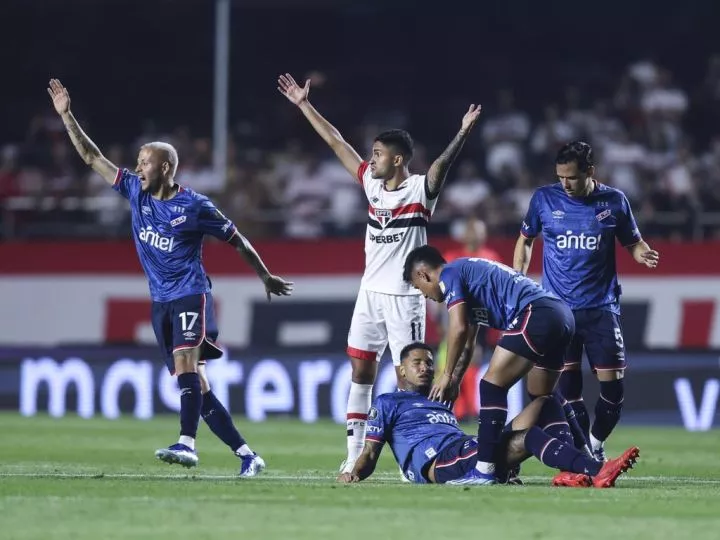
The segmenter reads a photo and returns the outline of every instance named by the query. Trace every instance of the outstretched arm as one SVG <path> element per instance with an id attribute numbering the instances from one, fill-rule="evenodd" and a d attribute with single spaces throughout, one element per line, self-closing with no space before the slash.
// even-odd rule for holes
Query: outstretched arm
<path id="1" fill-rule="evenodd" d="M 264 283 L 268 300 L 271 301 L 271 295 L 282 296 L 288 296 L 292 293 L 293 283 L 287 282 L 281 278 L 271 274 L 259 255 L 247 238 L 242 235 L 236 230 L 234 235 L 230 238 L 229 242 L 255 271 Z"/>
<path id="2" fill-rule="evenodd" d="M 426 176 L 426 190 L 427 196 L 431 199 L 437 198 L 445 182 L 448 170 L 459 153 L 463 146 L 465 141 L 481 112 L 481 105 L 476 106 L 472 104 L 463 118 L 460 130 L 445 150 L 433 163 L 429 169 Z"/>
<path id="3" fill-rule="evenodd" d="M 363 451 L 357 460 L 351 473 L 344 473 L 338 476 L 337 481 L 343 483 L 353 483 L 361 481 L 370 476 L 375 470 L 382 448 L 383 444 L 374 441 L 366 440 Z"/>
<path id="4" fill-rule="evenodd" d="M 476 343 L 479 330 L 479 326 L 475 325 L 469 327 L 468 333 L 464 347 L 451 376 L 454 385 L 459 386 L 463 379 L 466 371 L 475 354 Z M 456 397 L 445 396 L 453 402 Z"/>
<path id="5" fill-rule="evenodd" d="M 659 253 L 651 248 L 644 240 L 639 240 L 641 241 L 626 247 L 636 262 L 652 269 L 656 268 L 659 262 Z"/>
<path id="6" fill-rule="evenodd" d="M 278 82 L 278 89 L 285 97 L 299 108 L 315 130 L 331 148 L 343 165 L 355 179 L 362 161 L 360 157 L 350 144 L 345 141 L 339 131 L 318 112 L 310 103 L 308 99 L 310 80 L 305 81 L 305 86 L 301 88 L 290 74 L 280 75 Z"/>
<path id="7" fill-rule="evenodd" d="M 432 387 L 428 397 L 432 400 L 443 401 L 452 400 L 456 391 L 453 376 L 462 356 L 469 337 L 477 335 L 477 330 L 472 331 L 467 320 L 467 308 L 463 301 L 450 307 L 448 328 L 446 341 L 447 347 L 445 370 L 436 383 Z"/>
<path id="8" fill-rule="evenodd" d="M 48 91 L 56 111 L 60 116 L 76 150 L 85 163 L 106 180 L 109 184 L 113 184 L 117 175 L 118 167 L 104 157 L 96 145 L 81 128 L 70 110 L 70 98 L 67 89 L 56 79 L 50 79 Z"/>
<path id="9" fill-rule="evenodd" d="M 516 242 L 513 258 L 513 269 L 516 271 L 526 275 L 530 264 L 534 242 L 534 238 L 529 238 L 521 234 Z"/>

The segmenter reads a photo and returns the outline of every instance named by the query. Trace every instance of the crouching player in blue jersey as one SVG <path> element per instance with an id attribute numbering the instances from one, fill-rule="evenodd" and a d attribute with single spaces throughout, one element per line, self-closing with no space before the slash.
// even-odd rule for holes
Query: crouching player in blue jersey
<path id="1" fill-rule="evenodd" d="M 180 390 L 180 435 L 178 443 L 156 451 L 156 457 L 166 462 L 191 467 L 198 464 L 195 441 L 200 415 L 208 426 L 241 460 L 240 477 L 256 476 L 266 464 L 247 444 L 235 427 L 228 412 L 211 390 L 205 370 L 205 361 L 221 357 L 222 352 L 215 342 L 218 335 L 209 280 L 202 265 L 201 252 L 204 234 L 211 235 L 232 245 L 255 270 L 264 283 L 267 295 L 289 295 L 293 285 L 270 273 L 252 246 L 208 198 L 174 182 L 178 161 L 177 151 L 167 143 L 155 142 L 144 145 L 140 150 L 135 174 L 108 161 L 81 128 L 70 111 L 70 96 L 58 80 L 52 79 L 48 91 L 76 149 L 84 161 L 130 202 L 133 235 L 139 259 L 148 280 L 152 301 L 152 321 L 157 340 L 168 368 L 177 378 Z"/>
<path id="2" fill-rule="evenodd" d="M 404 278 L 431 300 L 445 302 L 448 310 L 447 355 L 445 370 L 430 392 L 430 399 L 453 401 L 472 355 L 479 326 L 488 326 L 504 332 L 495 349 L 488 368 L 480 383 L 480 403 L 478 437 L 479 443 L 477 469 L 489 484 L 496 481 L 495 453 L 507 418 L 507 397 L 509 389 L 535 366 L 537 376 L 528 381 L 528 390 L 535 398 L 553 394 L 561 372 L 564 352 L 573 337 L 574 321 L 570 309 L 532 280 L 500 263 L 480 258 L 463 258 L 447 263 L 436 248 L 423 245 L 409 254 L 405 262 Z M 573 433 L 582 438 L 579 427 L 572 416 L 567 414 Z M 575 443 L 580 449 L 585 445 Z"/>
<path id="3" fill-rule="evenodd" d="M 620 287 L 617 277 L 615 251 L 615 239 L 627 249 L 638 263 L 650 268 L 657 267 L 659 255 L 642 239 L 627 198 L 620 190 L 605 185 L 594 180 L 594 162 L 592 148 L 587 143 L 576 141 L 561 147 L 556 158 L 556 172 L 559 182 L 538 188 L 533 195 L 515 249 L 513 269 L 525 274 L 529 266 L 534 240 L 541 233 L 543 237 L 543 287 L 565 302 L 572 309 L 576 328 L 575 336 L 567 351 L 559 387 L 562 394 L 571 404 L 597 459 L 604 460 L 604 443 L 620 419 L 624 395 L 623 378 L 626 360 L 620 318 Z M 600 389 L 592 430 L 582 396 L 582 380 L 581 363 L 583 349 L 599 381 Z"/>
<path id="4" fill-rule="evenodd" d="M 384 443 L 389 444 L 396 460 L 407 478 L 416 483 L 461 484 L 487 484 L 486 478 L 477 470 L 476 465 L 480 455 L 485 449 L 481 441 L 462 432 L 454 415 L 444 404 L 429 398 L 434 372 L 432 349 L 425 344 L 417 342 L 407 345 L 401 352 L 400 374 L 403 379 L 404 390 L 377 396 L 369 412 L 365 446 L 352 471 L 339 476 L 338 481 L 346 483 L 358 482 L 370 476 L 374 470 Z M 637 448 L 630 448 L 619 458 L 606 462 L 599 462 L 580 450 L 575 448 L 562 407 L 554 396 L 535 399 L 503 430 L 501 441 L 493 450 L 493 458 L 502 468 L 514 467 L 532 455 L 548 466 L 581 475 L 583 480 L 579 485 L 602 488 L 613 487 L 617 478 L 634 465 L 639 453 Z"/>

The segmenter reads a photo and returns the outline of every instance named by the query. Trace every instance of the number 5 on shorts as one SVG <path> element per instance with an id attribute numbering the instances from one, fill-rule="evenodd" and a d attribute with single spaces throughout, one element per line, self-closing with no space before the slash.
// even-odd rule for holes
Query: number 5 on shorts
<path id="1" fill-rule="evenodd" d="M 180 317 L 182 327 L 182 331 L 192 330 L 195 323 L 197 319 L 199 314 L 196 312 L 184 312 L 179 314 L 179 319 Z M 187 322 L 189 318 L 189 323 Z"/>
<path id="2" fill-rule="evenodd" d="M 615 327 L 614 330 L 614 334 L 617 348 L 619 349 L 623 349 L 624 345 L 623 337 L 621 329 L 619 327 Z"/>

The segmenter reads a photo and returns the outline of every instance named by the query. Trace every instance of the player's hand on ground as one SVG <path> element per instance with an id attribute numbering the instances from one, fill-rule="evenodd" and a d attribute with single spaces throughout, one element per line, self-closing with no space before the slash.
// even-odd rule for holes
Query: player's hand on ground
<path id="1" fill-rule="evenodd" d="M 290 74 L 286 73 L 285 75 L 281 75 L 278 80 L 278 90 L 289 100 L 296 105 L 300 105 L 309 98 L 308 97 L 310 86 L 310 79 L 306 80 L 304 87 L 300 87 Z"/>
<path id="2" fill-rule="evenodd" d="M 430 391 L 429 395 L 429 399 L 438 401 L 442 402 L 448 399 L 446 396 L 449 392 L 453 392 L 451 388 L 452 384 L 451 377 L 444 372 L 437 381 L 433 385 Z M 454 396 L 457 397 L 457 394 Z"/>
<path id="3" fill-rule="evenodd" d="M 468 110 L 462 119 L 461 130 L 467 132 L 472 129 L 475 124 L 481 113 L 482 108 L 480 104 L 477 105 L 471 104 Z"/>
<path id="4" fill-rule="evenodd" d="M 278 276 L 270 275 L 263 279 L 267 295 L 268 301 L 270 301 L 272 295 L 281 296 L 290 296 L 292 292 L 294 283 L 286 281 Z"/>
<path id="5" fill-rule="evenodd" d="M 659 260 L 659 252 L 649 249 L 648 250 L 638 253 L 636 257 L 637 262 L 644 265 L 649 268 L 654 268 L 658 266 Z"/>
<path id="6" fill-rule="evenodd" d="M 48 92 L 53 102 L 54 107 L 58 114 L 62 115 L 68 112 L 70 108 L 70 98 L 67 90 L 58 79 L 51 79 L 49 82 Z"/>
<path id="7" fill-rule="evenodd" d="M 338 483 L 355 483 L 360 481 L 360 478 L 352 473 L 343 473 L 339 475 L 338 475 L 337 479 L 336 479 Z"/>

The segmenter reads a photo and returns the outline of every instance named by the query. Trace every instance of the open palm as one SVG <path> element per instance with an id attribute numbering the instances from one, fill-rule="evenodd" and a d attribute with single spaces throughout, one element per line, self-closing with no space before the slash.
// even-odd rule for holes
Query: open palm
<path id="1" fill-rule="evenodd" d="M 49 82 L 48 92 L 53 102 L 54 107 L 58 114 L 63 114 L 68 112 L 70 108 L 70 98 L 67 90 L 58 79 L 51 79 Z"/>
<path id="2" fill-rule="evenodd" d="M 278 79 L 278 90 L 289 100 L 296 105 L 299 105 L 306 101 L 308 97 L 310 84 L 310 79 L 306 80 L 304 87 L 300 87 L 294 79 L 288 72 L 284 75 L 281 75 Z"/>
<path id="3" fill-rule="evenodd" d="M 479 104 L 476 106 L 473 104 L 471 104 L 467 112 L 464 116 L 462 120 L 462 129 L 467 131 L 473 127 L 481 113 L 482 108 Z"/>

